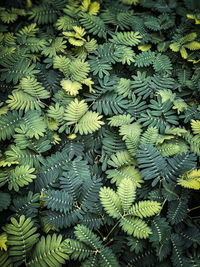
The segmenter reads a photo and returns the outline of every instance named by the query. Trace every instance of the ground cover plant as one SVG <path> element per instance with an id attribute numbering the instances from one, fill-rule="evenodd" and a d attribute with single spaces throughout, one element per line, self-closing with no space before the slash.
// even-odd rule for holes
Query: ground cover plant
<path id="1" fill-rule="evenodd" d="M 99 1 L 59 0 L 21 1 L 3 2 L 0 9 L 0 63 L 1 67 L 0 86 L 0 209 L 1 213 L 0 248 L 0 266 L 43 266 L 86 266 L 112 267 L 123 266 L 191 267 L 200 266 L 200 172 L 199 166 L 200 146 L 200 7 L 199 1 L 157 0 L 110 0 Z"/>

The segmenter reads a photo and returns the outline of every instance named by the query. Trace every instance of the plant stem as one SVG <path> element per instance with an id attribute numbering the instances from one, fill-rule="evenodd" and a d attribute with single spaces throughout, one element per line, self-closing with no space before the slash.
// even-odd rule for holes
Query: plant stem
<path id="1" fill-rule="evenodd" d="M 189 212 L 193 210 L 199 209 L 200 207 L 200 206 L 195 207 L 187 210 L 189 211 Z"/>
<path id="2" fill-rule="evenodd" d="M 199 218 L 200 220 L 200 216 L 195 216 L 190 218 L 194 219 L 198 219 Z"/>
<path id="3" fill-rule="evenodd" d="M 109 240 L 104 246 L 104 247 L 110 244 L 113 240 L 113 239 Z"/>
<path id="4" fill-rule="evenodd" d="M 119 220 L 113 227 L 108 234 L 104 239 L 104 241 L 106 241 L 110 235 L 114 230 L 119 223 Z"/>
<path id="5" fill-rule="evenodd" d="M 97 229 L 97 231 L 100 235 L 103 240 L 104 240 L 104 237 L 102 233 Z"/>
<path id="6" fill-rule="evenodd" d="M 162 204 L 161 208 L 158 214 L 156 215 L 159 216 L 162 210 L 165 203 L 166 203 L 167 199 L 165 199 Z"/>

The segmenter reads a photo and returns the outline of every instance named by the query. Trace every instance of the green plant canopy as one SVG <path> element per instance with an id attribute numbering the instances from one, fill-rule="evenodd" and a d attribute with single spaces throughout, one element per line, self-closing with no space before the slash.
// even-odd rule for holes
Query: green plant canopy
<path id="1" fill-rule="evenodd" d="M 200 149 L 200 3 L 194 0 L 114 0 L 8 0 L 1 3 L 0 12 L 0 150 L 0 267 L 57 267 L 61 266 L 86 267 L 156 267 L 200 267 L 200 167 L 199 163 Z"/>

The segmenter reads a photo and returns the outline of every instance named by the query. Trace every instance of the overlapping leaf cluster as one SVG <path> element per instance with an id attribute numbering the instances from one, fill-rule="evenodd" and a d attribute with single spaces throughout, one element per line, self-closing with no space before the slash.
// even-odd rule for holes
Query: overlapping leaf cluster
<path id="1" fill-rule="evenodd" d="M 1 221 L 0 244 L 0 266 L 98 266 L 102 267 L 133 266 L 183 267 L 200 266 L 200 219 L 199 212 L 200 172 L 199 167 L 200 145 L 200 6 L 198 1 L 188 0 L 165 1 L 161 0 L 61 0 L 21 1 L 7 1 L 0 9 L 0 63 L 1 67 L 0 86 L 0 201 Z"/>

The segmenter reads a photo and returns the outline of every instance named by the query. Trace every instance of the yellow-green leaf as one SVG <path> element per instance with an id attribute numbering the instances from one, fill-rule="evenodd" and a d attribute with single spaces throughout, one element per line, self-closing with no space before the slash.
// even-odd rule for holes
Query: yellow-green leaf
<path id="1" fill-rule="evenodd" d="M 77 82 L 78 81 L 73 82 L 70 80 L 62 80 L 61 83 L 62 88 L 68 93 L 69 93 L 69 94 L 74 96 L 78 94 L 78 89 L 79 91 L 82 87 L 81 83 Z"/>
<path id="2" fill-rule="evenodd" d="M 191 126 L 194 134 L 200 134 L 200 121 L 198 120 L 194 121 L 196 120 L 191 120 Z"/>
<path id="3" fill-rule="evenodd" d="M 186 59 L 188 55 L 186 49 L 183 47 L 182 46 L 180 50 L 181 56 L 185 59 Z"/>
<path id="4" fill-rule="evenodd" d="M 170 49 L 175 52 L 178 52 L 180 48 L 180 44 L 178 42 L 174 42 L 176 43 L 172 43 L 170 46 Z"/>
<path id="5" fill-rule="evenodd" d="M 99 3 L 95 1 L 96 2 L 91 3 L 91 5 L 89 7 L 89 14 L 92 15 L 97 15 L 98 11 L 99 11 L 100 5 Z"/>
<path id="6" fill-rule="evenodd" d="M 151 48 L 151 44 L 146 44 L 142 45 L 138 45 L 138 49 L 142 51 L 146 51 L 150 49 Z"/>

